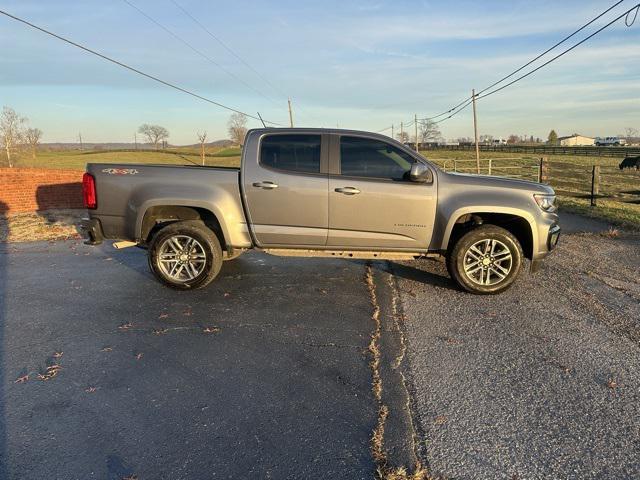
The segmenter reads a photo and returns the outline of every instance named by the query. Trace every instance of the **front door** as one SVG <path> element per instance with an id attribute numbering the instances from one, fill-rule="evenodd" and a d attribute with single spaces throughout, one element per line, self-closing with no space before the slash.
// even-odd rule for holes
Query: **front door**
<path id="1" fill-rule="evenodd" d="M 385 141 L 354 135 L 337 135 L 331 139 L 335 146 L 331 149 L 329 187 L 329 231 L 327 245 L 334 247 L 366 247 L 376 249 L 426 251 L 429 245 L 435 220 L 436 200 L 436 175 L 429 184 L 412 182 L 409 178 L 409 171 L 416 158 L 401 148 Z"/>
<path id="2" fill-rule="evenodd" d="M 243 184 L 250 225 L 259 246 L 299 246 L 324 247 L 327 239 L 328 219 L 328 181 L 326 165 L 327 148 L 322 145 L 328 142 L 328 137 L 320 134 L 292 133 L 283 134 L 274 133 L 263 136 L 260 140 L 257 165 L 243 166 Z"/>

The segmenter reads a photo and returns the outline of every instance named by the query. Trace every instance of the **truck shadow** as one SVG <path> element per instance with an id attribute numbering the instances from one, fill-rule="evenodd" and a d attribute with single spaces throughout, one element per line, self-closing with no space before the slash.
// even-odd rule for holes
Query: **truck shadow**
<path id="1" fill-rule="evenodd" d="M 416 282 L 428 284 L 438 287 L 457 291 L 459 289 L 453 280 L 447 275 L 441 275 L 419 268 L 423 261 L 406 262 L 402 263 L 387 261 L 385 262 L 372 262 L 372 267 L 380 271 L 388 273 L 397 277 Z"/>

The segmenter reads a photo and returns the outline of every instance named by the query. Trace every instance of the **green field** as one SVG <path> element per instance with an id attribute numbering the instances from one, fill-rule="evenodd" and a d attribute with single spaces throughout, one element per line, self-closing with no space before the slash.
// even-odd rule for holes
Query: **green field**
<path id="1" fill-rule="evenodd" d="M 69 151 L 40 151 L 34 160 L 29 154 L 20 154 L 15 162 L 15 167 L 30 168 L 47 168 L 84 170 L 87 163 L 147 163 L 151 164 L 202 165 L 199 150 L 192 148 L 177 148 L 164 151 L 89 151 L 83 152 L 75 150 Z M 234 148 L 216 149 L 211 148 L 206 149 L 205 166 L 240 166 L 240 148 Z"/>

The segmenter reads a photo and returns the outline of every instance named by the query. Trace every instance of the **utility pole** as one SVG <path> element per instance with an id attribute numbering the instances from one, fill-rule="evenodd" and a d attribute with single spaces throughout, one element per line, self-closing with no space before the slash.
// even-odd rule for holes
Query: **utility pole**
<path id="1" fill-rule="evenodd" d="M 291 102 L 290 98 L 288 98 L 288 107 L 290 123 L 290 127 L 293 128 L 294 124 L 293 123 L 293 118 Z"/>
<path id="2" fill-rule="evenodd" d="M 137 139 L 137 133 L 134 133 L 134 138 L 135 150 L 139 149 L 138 148 Z"/>
<path id="3" fill-rule="evenodd" d="M 475 142 L 476 162 L 477 170 L 477 174 L 480 174 L 480 163 L 479 148 L 479 144 L 477 124 L 476 99 L 475 88 L 472 91 L 473 112 L 474 130 Z"/>
<path id="4" fill-rule="evenodd" d="M 414 120 L 415 140 L 415 148 L 416 152 L 419 152 L 418 139 L 418 129 L 417 114 L 414 114 Z"/>
<path id="5" fill-rule="evenodd" d="M 404 140 L 404 137 L 403 122 L 401 122 L 400 129 L 400 139 L 401 143 L 405 144 Z"/>
<path id="6" fill-rule="evenodd" d="M 394 126 L 392 123 L 391 130 L 391 138 L 394 139 Z"/>
<path id="7" fill-rule="evenodd" d="M 79 137 L 80 149 L 82 152 L 83 150 L 83 145 L 82 136 L 80 132 L 78 136 Z"/>

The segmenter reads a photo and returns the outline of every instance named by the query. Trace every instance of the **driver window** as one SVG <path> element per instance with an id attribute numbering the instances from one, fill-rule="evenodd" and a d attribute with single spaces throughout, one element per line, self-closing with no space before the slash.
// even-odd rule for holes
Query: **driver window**
<path id="1" fill-rule="evenodd" d="M 414 159 L 405 152 L 383 141 L 358 137 L 341 136 L 340 145 L 341 158 L 340 163 L 342 175 L 347 176 L 376 178 L 400 181 L 409 179 L 409 175 Z"/>

